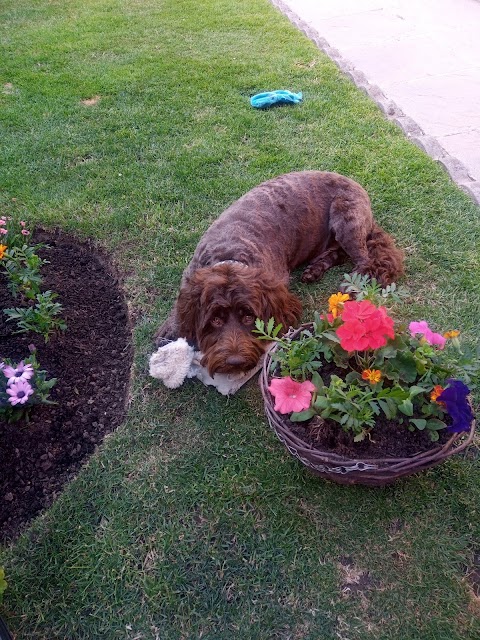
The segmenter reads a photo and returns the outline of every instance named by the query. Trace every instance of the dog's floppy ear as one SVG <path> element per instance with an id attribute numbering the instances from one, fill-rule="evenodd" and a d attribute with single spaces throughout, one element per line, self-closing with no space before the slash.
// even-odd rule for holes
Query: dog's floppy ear
<path id="1" fill-rule="evenodd" d="M 285 284 L 278 282 L 269 286 L 264 281 L 262 288 L 261 296 L 262 298 L 262 317 L 267 322 L 272 316 L 277 324 L 283 324 L 282 328 L 283 332 L 287 331 L 290 326 L 296 326 L 302 314 L 302 306 L 300 300 L 290 292 Z"/>
<path id="2" fill-rule="evenodd" d="M 198 271 L 181 286 L 176 303 L 176 307 L 178 322 L 178 334 L 191 342 L 198 342 L 197 334 L 199 326 L 201 322 L 201 302 L 204 285 L 204 280 Z"/>

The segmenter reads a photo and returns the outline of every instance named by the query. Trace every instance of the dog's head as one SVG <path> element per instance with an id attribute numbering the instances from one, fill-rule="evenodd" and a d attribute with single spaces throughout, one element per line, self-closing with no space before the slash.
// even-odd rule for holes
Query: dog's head
<path id="1" fill-rule="evenodd" d="M 202 362 L 212 376 L 216 373 L 230 373 L 249 370 L 256 365 L 266 346 L 265 341 L 258 340 L 252 332 L 257 317 L 266 321 L 273 316 L 277 324 L 281 323 L 285 329 L 299 321 L 302 309 L 300 301 L 289 292 L 285 284 L 272 274 L 267 274 L 259 269 L 238 264 L 223 263 L 212 267 L 199 269 L 187 279 L 181 288 L 177 301 L 177 314 L 179 322 L 179 335 L 196 344 L 204 355 Z"/>

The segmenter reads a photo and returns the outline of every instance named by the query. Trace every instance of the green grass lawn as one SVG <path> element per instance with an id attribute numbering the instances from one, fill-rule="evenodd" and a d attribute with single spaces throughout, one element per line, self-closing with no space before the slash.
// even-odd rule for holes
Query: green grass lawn
<path id="1" fill-rule="evenodd" d="M 480 554 L 478 449 L 421 475 L 386 488 L 341 487 L 310 476 L 269 431 L 255 380 L 230 399 L 193 381 L 172 392 L 147 376 L 147 361 L 155 328 L 166 317 L 185 267 L 202 232 L 226 206 L 257 183 L 289 170 L 330 169 L 357 179 L 369 192 L 376 217 L 406 251 L 410 319 L 427 319 L 441 329 L 460 328 L 471 343 L 478 338 L 480 311 L 480 211 L 435 163 L 405 139 L 404 135 L 266 0 L 3 0 L 0 6 L 0 136 L 2 150 L 0 212 L 92 237 L 111 250 L 115 263 L 125 275 L 125 288 L 135 326 L 136 355 L 128 419 L 105 443 L 56 503 L 13 546 L 0 550 L 9 585 L 1 612 L 21 639 L 236 640 L 460 640 L 480 638 L 480 602 L 466 576 Z M 294 278 L 293 287 L 306 303 L 305 320 L 337 289 L 344 269 L 336 268 L 318 285 L 306 286 Z M 304 103 L 260 112 L 250 107 L 249 97 L 257 92 L 280 88 L 304 92 Z"/>

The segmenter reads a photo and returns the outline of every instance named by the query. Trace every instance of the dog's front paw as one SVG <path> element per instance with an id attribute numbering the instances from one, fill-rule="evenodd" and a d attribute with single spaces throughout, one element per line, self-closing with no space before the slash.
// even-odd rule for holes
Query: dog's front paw
<path id="1" fill-rule="evenodd" d="M 311 265 L 305 269 L 301 277 L 301 281 L 308 284 L 316 281 L 320 279 L 323 275 L 325 270 L 322 268 L 315 267 Z"/>
<path id="2" fill-rule="evenodd" d="M 170 342 L 177 340 L 178 334 L 176 323 L 171 320 L 169 317 L 158 329 L 154 337 L 154 342 L 157 347 L 164 346 Z"/>

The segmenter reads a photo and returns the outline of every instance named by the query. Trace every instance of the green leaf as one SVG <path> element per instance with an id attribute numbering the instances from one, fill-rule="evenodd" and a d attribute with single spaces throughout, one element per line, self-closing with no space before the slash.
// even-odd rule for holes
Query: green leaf
<path id="1" fill-rule="evenodd" d="M 340 340 L 336 333 L 335 333 L 331 331 L 326 331 L 321 335 L 331 341 L 338 343 L 340 343 Z"/>
<path id="2" fill-rule="evenodd" d="M 413 405 L 411 401 L 412 400 L 407 399 L 398 405 L 399 410 L 403 413 L 408 416 L 413 416 Z"/>
<path id="3" fill-rule="evenodd" d="M 428 430 L 434 431 L 438 431 L 443 429 L 447 427 L 446 423 L 438 419 L 434 418 L 428 420 L 426 426 Z"/>
<path id="4" fill-rule="evenodd" d="M 317 396 L 317 397 L 314 403 L 314 407 L 317 409 L 326 409 L 329 405 L 330 404 L 328 399 L 324 396 Z"/>
<path id="5" fill-rule="evenodd" d="M 276 338 L 280 331 L 283 327 L 283 324 L 281 323 L 277 325 L 273 331 L 272 337 L 275 338 Z"/>
<path id="6" fill-rule="evenodd" d="M 411 383 L 415 382 L 417 375 L 417 369 L 415 360 L 413 354 L 409 352 L 401 352 L 399 351 L 395 358 L 391 358 L 388 362 L 390 370 L 396 371 L 404 381 Z"/>
<path id="7" fill-rule="evenodd" d="M 268 322 L 267 326 L 267 330 L 266 332 L 270 335 L 274 327 L 274 325 L 275 321 L 273 317 L 271 317 Z"/>
<path id="8" fill-rule="evenodd" d="M 410 387 L 409 392 L 410 398 L 413 398 L 414 396 L 422 394 L 426 392 L 426 389 L 422 387 L 414 385 L 415 386 Z"/>
<path id="9" fill-rule="evenodd" d="M 316 370 L 312 375 L 311 381 L 316 388 L 318 390 L 324 387 L 325 386 L 323 380 L 320 375 Z"/>
<path id="10" fill-rule="evenodd" d="M 410 419 L 409 422 L 415 425 L 416 428 L 420 430 L 424 430 L 427 424 L 427 421 L 424 419 Z"/>
<path id="11" fill-rule="evenodd" d="M 397 407 L 396 403 L 389 398 L 385 399 L 377 398 L 377 401 L 380 406 L 388 419 L 393 419 L 396 415 L 397 411 Z"/>
<path id="12" fill-rule="evenodd" d="M 313 408 L 309 408 L 309 409 L 299 412 L 293 412 L 290 417 L 290 421 L 293 422 L 298 422 L 305 421 L 311 418 L 317 414 Z"/>

